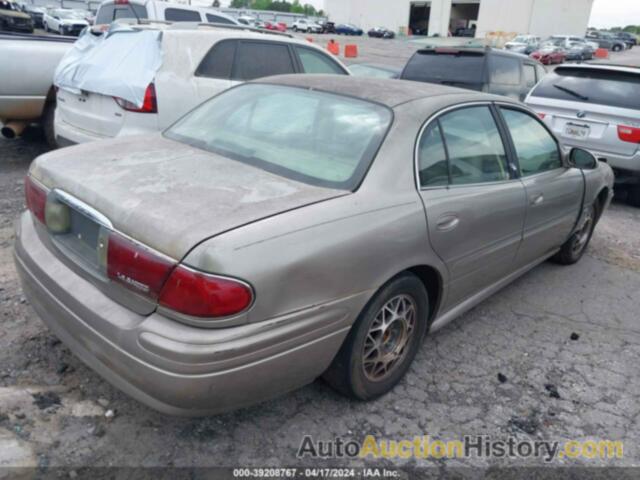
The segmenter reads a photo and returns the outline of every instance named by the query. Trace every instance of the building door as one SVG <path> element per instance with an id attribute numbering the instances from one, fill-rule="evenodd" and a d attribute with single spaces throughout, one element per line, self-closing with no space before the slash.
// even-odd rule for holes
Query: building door
<path id="1" fill-rule="evenodd" d="M 410 8 L 409 28 L 413 35 L 420 35 L 427 36 L 431 11 L 431 2 L 412 2 Z"/>

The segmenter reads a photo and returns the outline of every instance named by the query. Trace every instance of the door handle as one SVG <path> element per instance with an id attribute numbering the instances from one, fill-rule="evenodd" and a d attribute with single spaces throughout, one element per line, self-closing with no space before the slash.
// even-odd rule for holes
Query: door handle
<path id="1" fill-rule="evenodd" d="M 544 195 L 542 194 L 537 194 L 531 197 L 531 205 L 533 206 L 537 206 L 543 203 L 544 199 Z"/>
<path id="2" fill-rule="evenodd" d="M 438 231 L 449 231 L 455 229 L 458 225 L 460 221 L 456 215 L 448 214 L 442 216 L 437 220 L 436 224 Z"/>

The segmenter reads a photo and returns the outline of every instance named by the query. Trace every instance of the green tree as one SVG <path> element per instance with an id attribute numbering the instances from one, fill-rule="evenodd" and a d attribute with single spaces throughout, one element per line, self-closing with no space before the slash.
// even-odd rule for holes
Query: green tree
<path id="1" fill-rule="evenodd" d="M 250 0 L 231 0 L 230 5 L 231 8 L 239 8 L 237 9 L 245 8 L 249 8 L 250 4 Z"/>

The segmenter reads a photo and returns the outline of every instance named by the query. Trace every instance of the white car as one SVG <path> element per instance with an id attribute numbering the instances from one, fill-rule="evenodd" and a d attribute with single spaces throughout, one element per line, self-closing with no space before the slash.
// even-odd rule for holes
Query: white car
<path id="1" fill-rule="evenodd" d="M 52 31 L 63 35 L 78 36 L 89 24 L 76 10 L 68 9 L 50 9 L 43 15 L 43 27 L 46 32 Z"/>
<path id="2" fill-rule="evenodd" d="M 321 33 L 323 30 L 322 26 L 314 22 L 307 19 L 300 19 L 294 22 L 292 26 L 292 30 L 296 32 L 299 31 L 310 33 Z"/>
<path id="3" fill-rule="evenodd" d="M 96 14 L 95 25 L 108 25 L 114 21 L 127 18 L 137 20 L 155 20 L 177 22 L 204 22 L 237 25 L 237 21 L 232 17 L 212 8 L 194 6 L 155 0 L 108 0 L 100 4 Z"/>
<path id="4" fill-rule="evenodd" d="M 200 103 L 233 86 L 243 82 L 272 75 L 309 73 L 320 74 L 349 74 L 348 69 L 324 49 L 286 34 L 265 31 L 264 33 L 243 30 L 241 26 L 174 24 L 131 25 L 134 32 L 121 35 L 113 31 L 102 45 L 102 63 L 96 64 L 96 52 L 92 52 L 93 64 L 89 65 L 90 75 L 96 80 L 94 84 L 73 84 L 83 80 L 74 73 L 87 71 L 87 65 L 82 65 L 82 51 L 70 51 L 68 56 L 79 55 L 79 64 L 68 68 L 71 85 L 65 85 L 65 78 L 54 77 L 54 83 L 58 87 L 54 126 L 56 142 L 61 146 L 127 135 L 141 134 L 163 130 Z M 140 47 L 128 53 L 125 64 L 120 64 L 119 49 L 128 51 L 126 42 L 136 42 L 135 33 L 151 31 L 161 31 L 160 40 L 153 42 L 150 50 Z M 161 58 L 157 70 L 150 80 L 139 81 L 131 72 L 146 71 L 139 67 L 152 58 Z M 145 94 L 137 104 L 117 92 L 133 90 L 131 83 Z M 60 65 L 67 63 L 64 57 Z M 105 84 L 113 89 L 105 89 Z"/>

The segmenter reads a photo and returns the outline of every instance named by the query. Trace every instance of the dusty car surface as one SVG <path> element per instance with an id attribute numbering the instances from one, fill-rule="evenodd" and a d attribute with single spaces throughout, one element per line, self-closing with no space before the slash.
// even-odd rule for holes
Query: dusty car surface
<path id="1" fill-rule="evenodd" d="M 437 85 L 328 75 L 288 75 L 240 85 L 208 101 L 161 134 L 110 140 L 51 152 L 34 160 L 26 181 L 27 211 L 18 222 L 15 257 L 26 295 L 45 323 L 82 359 L 111 382 L 147 405 L 172 414 L 198 415 L 237 408 L 299 387 L 322 375 L 338 390 L 359 399 L 372 399 L 390 390 L 407 371 L 427 331 L 433 332 L 550 256 L 567 265 L 580 260 L 598 219 L 611 199 L 613 176 L 610 168 L 579 148 L 564 156 L 555 138 L 531 110 L 509 99 Z"/>

